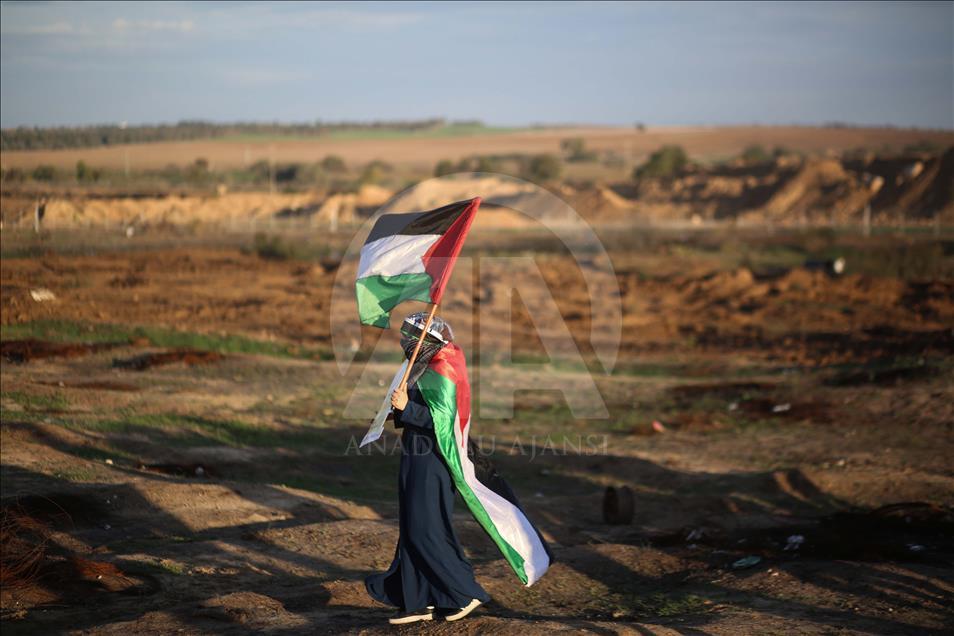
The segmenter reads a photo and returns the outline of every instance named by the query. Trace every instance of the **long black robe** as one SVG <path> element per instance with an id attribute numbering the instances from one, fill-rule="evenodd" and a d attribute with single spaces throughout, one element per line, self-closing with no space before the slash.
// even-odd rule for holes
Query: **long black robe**
<path id="1" fill-rule="evenodd" d="M 401 438 L 402 450 L 398 481 L 400 534 L 393 562 L 386 572 L 366 577 L 365 584 L 369 595 L 376 600 L 410 612 L 430 606 L 441 608 L 463 608 L 476 598 L 486 603 L 490 597 L 476 581 L 470 563 L 466 560 L 452 524 L 455 488 L 447 468 L 437 449 L 430 411 L 418 389 L 413 386 L 408 389 L 408 403 L 403 411 L 395 410 L 395 426 L 405 428 Z"/>

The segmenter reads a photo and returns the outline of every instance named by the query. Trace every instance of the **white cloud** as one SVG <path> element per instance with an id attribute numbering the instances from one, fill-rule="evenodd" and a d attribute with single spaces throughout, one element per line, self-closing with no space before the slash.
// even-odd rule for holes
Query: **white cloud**
<path id="1" fill-rule="evenodd" d="M 227 83 L 237 86 L 250 88 L 279 85 L 305 81 L 309 79 L 309 74 L 291 70 L 259 68 L 240 68 L 224 71 L 221 75 Z"/>
<path id="2" fill-rule="evenodd" d="M 203 23 L 209 33 L 236 35 L 240 37 L 258 37 L 263 30 L 313 30 L 330 29 L 354 32 L 377 32 L 392 31 L 420 22 L 425 16 L 419 13 L 404 11 L 385 11 L 378 9 L 354 9 L 331 5 L 273 2 L 275 3 L 246 4 L 224 8 L 215 4 L 203 5 Z"/>
<path id="3" fill-rule="evenodd" d="M 43 24 L 15 26 L 7 28 L 5 24 L 1 33 L 11 35 L 58 35 L 71 33 L 75 30 L 71 23 L 62 21 Z"/>
<path id="4" fill-rule="evenodd" d="M 129 20 L 120 17 L 113 20 L 112 25 L 113 30 L 126 34 L 140 32 L 170 32 L 189 33 L 195 29 L 195 25 L 194 21 L 190 19 L 186 19 L 178 21 L 156 20 Z"/>

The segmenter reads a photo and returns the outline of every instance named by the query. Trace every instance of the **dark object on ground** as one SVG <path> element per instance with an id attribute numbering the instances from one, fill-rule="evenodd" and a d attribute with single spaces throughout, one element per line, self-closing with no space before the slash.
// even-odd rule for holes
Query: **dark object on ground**
<path id="1" fill-rule="evenodd" d="M 173 351 L 143 354 L 126 359 L 113 359 L 113 367 L 142 371 L 152 367 L 181 362 L 190 366 L 204 364 L 209 364 L 220 361 L 224 356 L 216 352 L 186 349 L 181 349 Z"/>
<path id="2" fill-rule="evenodd" d="M 605 523 L 617 525 L 622 524 L 628 524 L 632 522 L 634 511 L 634 501 L 633 494 L 630 488 L 626 486 L 615 488 L 611 486 L 606 488 L 603 504 L 603 517 Z"/>
<path id="3" fill-rule="evenodd" d="M 139 469 L 147 471 L 182 477 L 215 477 L 219 476 L 218 470 L 206 464 L 188 464 L 163 463 L 159 464 L 139 464 Z"/>
<path id="4" fill-rule="evenodd" d="M 30 516 L 18 507 L 5 505 L 0 510 L 0 584 L 5 589 L 20 589 L 34 584 L 41 564 L 46 557 L 46 552 L 49 536 L 46 526 Z"/>
<path id="5" fill-rule="evenodd" d="M 927 364 L 883 368 L 876 367 L 850 372 L 839 373 L 824 381 L 826 385 L 839 387 L 852 386 L 859 386 L 868 384 L 877 385 L 896 385 L 906 381 L 913 381 L 937 377 L 941 372 L 936 366 Z"/>
<path id="6" fill-rule="evenodd" d="M 56 382 L 50 381 L 42 381 L 37 383 L 43 385 L 63 388 L 67 388 L 89 390 L 98 390 L 128 392 L 136 392 L 141 389 L 133 384 L 110 381 L 72 381 L 68 382 L 60 381 Z"/>
<path id="7" fill-rule="evenodd" d="M 796 524 L 758 529 L 745 528 L 727 529 L 708 527 L 701 533 L 680 532 L 658 537 L 652 542 L 658 546 L 684 545 L 689 542 L 701 546 L 729 551 L 745 550 L 742 554 L 760 556 L 764 559 L 810 558 L 820 560 L 922 562 L 950 568 L 954 563 L 954 509 L 928 502 L 903 502 L 889 505 L 870 510 L 848 510 Z"/>
<path id="8" fill-rule="evenodd" d="M 92 497 L 59 493 L 48 496 L 34 496 L 5 499 L 0 507 L 0 579 L 4 592 L 4 619 L 30 608 L 54 603 L 60 606 L 88 603 L 93 598 L 102 603 L 102 592 L 116 592 L 140 596 L 158 591 L 158 580 L 146 573 L 132 574 L 121 570 L 113 563 L 89 560 L 51 541 L 51 529 L 56 528 L 73 528 L 73 521 L 85 522 L 93 520 L 84 517 L 99 517 L 100 522 L 105 515 L 98 515 L 100 507 Z"/>
<path id="9" fill-rule="evenodd" d="M 834 259 L 820 260 L 807 260 L 803 266 L 806 270 L 813 271 L 822 271 L 831 276 L 839 276 L 844 273 L 846 265 L 846 260 L 842 256 Z"/>
<path id="10" fill-rule="evenodd" d="M 0 343 L 0 354 L 6 360 L 16 363 L 24 363 L 35 359 L 53 357 L 63 357 L 74 358 L 119 346 L 128 343 L 96 343 L 92 344 L 80 343 L 56 343 L 30 339 L 28 340 L 19 340 L 7 341 Z"/>

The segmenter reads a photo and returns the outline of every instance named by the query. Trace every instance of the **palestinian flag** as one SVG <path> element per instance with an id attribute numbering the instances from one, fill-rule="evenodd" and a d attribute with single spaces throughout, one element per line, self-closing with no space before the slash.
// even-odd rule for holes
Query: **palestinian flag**
<path id="1" fill-rule="evenodd" d="M 356 286 L 358 310 L 361 323 L 385 328 L 389 326 L 390 311 L 402 301 L 416 300 L 435 304 L 439 302 L 474 216 L 481 202 L 480 197 L 458 202 L 427 212 L 382 215 L 375 223 L 361 251 Z"/>
<path id="2" fill-rule="evenodd" d="M 472 514 L 498 547 L 518 577 L 525 585 L 530 586 L 544 574 L 552 560 L 550 551 L 540 534 L 526 516 L 509 487 L 494 471 L 480 470 L 485 481 L 478 480 L 474 463 L 468 453 L 468 439 L 470 424 L 470 391 L 465 360 L 461 349 L 452 343 L 442 348 L 433 358 L 417 384 L 431 412 L 438 449 L 446 464 L 457 488 Z"/>

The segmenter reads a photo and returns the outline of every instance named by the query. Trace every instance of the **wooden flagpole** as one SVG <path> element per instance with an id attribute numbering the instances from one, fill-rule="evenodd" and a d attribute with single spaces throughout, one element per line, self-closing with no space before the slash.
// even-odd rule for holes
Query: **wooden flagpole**
<path id="1" fill-rule="evenodd" d="M 437 303 L 433 303 L 419 339 L 409 360 L 402 379 L 397 389 L 404 390 L 406 386 L 411 369 L 417 357 L 423 341 L 427 334 L 428 329 L 436 312 L 438 305 Z"/>

